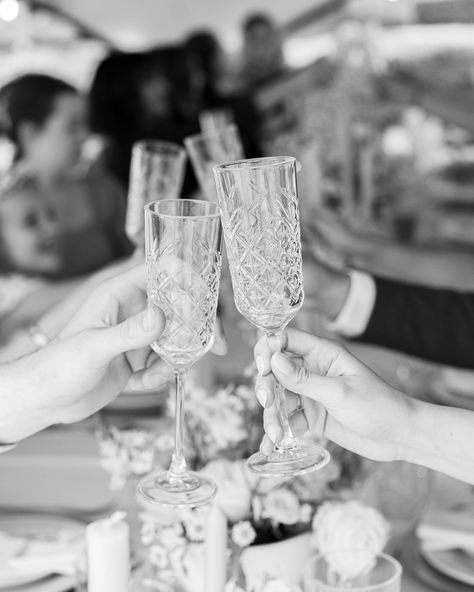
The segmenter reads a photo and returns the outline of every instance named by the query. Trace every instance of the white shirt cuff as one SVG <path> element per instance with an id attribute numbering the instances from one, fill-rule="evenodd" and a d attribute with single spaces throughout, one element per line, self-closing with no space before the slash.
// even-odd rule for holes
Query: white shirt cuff
<path id="1" fill-rule="evenodd" d="M 333 321 L 326 324 L 327 328 L 331 331 L 346 337 L 356 337 L 362 334 L 366 330 L 374 307 L 376 296 L 376 287 L 374 279 L 369 274 L 354 270 L 350 270 L 350 286 L 347 298 L 337 318 Z"/>

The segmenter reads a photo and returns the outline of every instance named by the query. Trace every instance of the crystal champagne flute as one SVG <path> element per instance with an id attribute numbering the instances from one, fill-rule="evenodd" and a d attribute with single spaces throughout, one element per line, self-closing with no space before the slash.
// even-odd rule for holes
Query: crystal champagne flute
<path id="1" fill-rule="evenodd" d="M 190 367 L 210 349 L 213 343 L 221 266 L 222 228 L 217 204 L 196 200 L 182 200 L 155 201 L 145 207 L 145 237 L 147 272 L 147 294 L 149 307 L 158 307 L 165 313 L 166 325 L 161 337 L 152 344 L 152 348 L 174 369 L 176 395 L 175 423 L 175 447 L 169 470 L 146 476 L 138 485 L 138 492 L 149 502 L 165 506 L 179 507 L 196 506 L 206 503 L 215 495 L 216 487 L 211 480 L 188 470 L 183 450 L 184 436 L 184 384 L 186 374 Z"/>
<path id="2" fill-rule="evenodd" d="M 242 143 L 238 130 L 234 123 L 211 133 L 205 133 L 187 137 L 184 142 L 200 187 L 204 199 L 211 201 L 217 201 L 216 188 L 213 176 L 213 166 L 222 163 L 236 160 L 244 158 Z"/>
<path id="3" fill-rule="evenodd" d="M 270 157 L 266 158 L 244 160 L 215 166 L 214 172 L 222 218 L 224 235 L 229 262 L 235 302 L 240 313 L 269 337 L 279 336 L 301 307 L 304 299 L 299 215 L 296 182 L 296 160 L 292 157 Z M 297 443 L 292 433 L 288 417 L 284 389 L 276 383 L 275 390 L 275 399 L 283 431 L 283 437 L 268 457 L 259 451 L 249 459 L 249 466 L 256 472 L 270 476 L 289 476 L 306 473 L 324 466 L 329 460 L 329 453 L 318 445 Z"/>
<path id="4" fill-rule="evenodd" d="M 183 182 L 186 158 L 186 153 L 183 147 L 175 143 L 159 140 L 140 140 L 133 145 L 130 172 L 130 180 L 128 196 L 125 229 L 128 237 L 135 245 L 143 247 L 144 237 L 144 206 L 152 201 L 158 200 L 166 200 L 179 198 Z"/>

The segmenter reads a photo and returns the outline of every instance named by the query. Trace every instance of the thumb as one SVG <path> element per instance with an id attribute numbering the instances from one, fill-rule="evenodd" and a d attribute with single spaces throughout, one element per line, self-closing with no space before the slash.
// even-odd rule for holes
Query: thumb
<path id="1" fill-rule="evenodd" d="M 325 407 L 337 404 L 341 401 L 344 393 L 342 379 L 323 376 L 310 372 L 305 363 L 299 365 L 282 353 L 278 352 L 272 355 L 271 361 L 272 371 L 275 377 L 286 389 L 309 398 L 320 403 Z"/>
<path id="2" fill-rule="evenodd" d="M 166 322 L 163 312 L 157 307 L 148 308 L 141 312 L 128 318 L 124 321 L 116 325 L 96 331 L 94 336 L 95 342 L 94 347 L 98 357 L 110 359 L 124 352 L 148 346 L 160 336 L 164 328 Z"/>

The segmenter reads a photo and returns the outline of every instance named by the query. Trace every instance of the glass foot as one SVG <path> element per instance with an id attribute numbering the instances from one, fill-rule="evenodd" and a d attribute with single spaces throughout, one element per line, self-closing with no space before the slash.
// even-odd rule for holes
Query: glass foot
<path id="1" fill-rule="evenodd" d="M 194 472 L 188 472 L 180 478 L 171 477 L 167 471 L 158 473 L 154 473 L 143 478 L 138 484 L 137 491 L 147 502 L 161 506 L 179 508 L 200 506 L 207 503 L 216 495 L 217 487 L 213 481 Z"/>
<path id="2" fill-rule="evenodd" d="M 330 455 L 328 451 L 321 447 L 316 445 L 298 445 L 290 450 L 276 449 L 268 456 L 260 452 L 253 454 L 248 460 L 248 466 L 255 472 L 263 476 L 274 477 L 290 477 L 305 474 L 322 468 L 327 465 L 330 459 Z"/>

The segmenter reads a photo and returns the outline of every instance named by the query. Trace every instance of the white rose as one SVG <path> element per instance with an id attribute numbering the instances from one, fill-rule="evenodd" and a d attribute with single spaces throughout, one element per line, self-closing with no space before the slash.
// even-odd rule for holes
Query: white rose
<path id="1" fill-rule="evenodd" d="M 374 565 L 376 556 L 381 553 L 388 539 L 389 527 L 382 515 L 375 509 L 365 506 L 356 500 L 343 503 L 339 502 L 329 502 L 322 505 L 318 510 L 313 520 L 313 536 L 312 543 L 325 557 L 332 569 L 345 580 L 354 578 L 369 571 Z"/>
<path id="2" fill-rule="evenodd" d="M 252 525 L 249 521 L 243 521 L 234 525 L 231 532 L 232 541 L 238 546 L 242 548 L 248 547 L 253 543 L 256 538 L 256 533 Z"/>
<path id="3" fill-rule="evenodd" d="M 245 461 L 231 461 L 224 459 L 219 459 L 209 463 L 201 472 L 209 477 L 216 483 L 218 490 L 216 499 L 217 503 L 230 521 L 234 523 L 245 519 L 250 516 L 251 502 L 251 492 L 247 476 L 247 470 Z"/>
<path id="4" fill-rule="evenodd" d="M 269 519 L 278 524 L 291 525 L 295 524 L 299 522 L 300 506 L 297 496 L 291 491 L 287 489 L 278 489 L 267 494 L 263 499 L 263 507 L 262 516 Z"/>

